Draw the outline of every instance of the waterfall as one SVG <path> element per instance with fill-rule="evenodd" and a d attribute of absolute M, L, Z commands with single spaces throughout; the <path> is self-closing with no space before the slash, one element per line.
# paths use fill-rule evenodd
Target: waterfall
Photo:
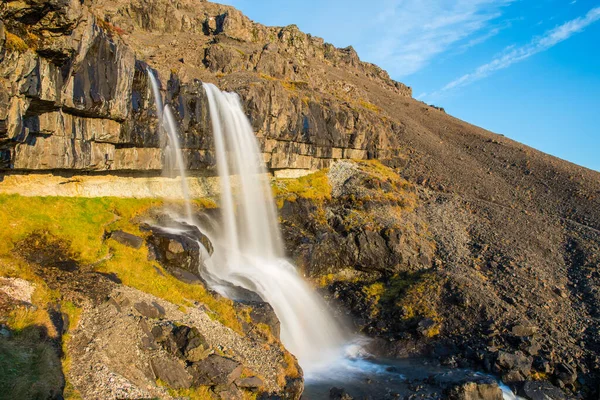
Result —
<path fill-rule="evenodd" d="M 188 185 L 186 177 L 186 170 L 180 143 L 178 129 L 173 115 L 168 105 L 162 106 L 162 99 L 157 79 L 152 72 L 148 69 L 147 74 L 150 80 L 154 97 L 161 133 L 166 133 L 166 135 L 160 135 L 164 151 L 163 157 L 164 157 L 163 172 L 166 176 L 174 178 L 178 175 L 180 176 L 182 192 L 185 203 L 186 216 L 188 220 L 193 221 Z"/>
<path fill-rule="evenodd" d="M 197 219 L 192 217 L 185 177 L 185 171 L 178 138 L 177 126 L 168 105 L 162 111 L 157 81 L 149 70 L 158 109 L 159 118 L 168 138 L 165 150 L 170 160 L 174 160 L 182 181 L 182 187 L 187 209 L 186 223 L 196 225 L 212 242 L 213 252 L 209 259 L 207 252 L 200 272 L 213 289 L 226 296 L 232 296 L 238 286 L 257 294 L 272 306 L 281 323 L 281 340 L 288 350 L 296 356 L 306 374 L 334 362 L 341 356 L 345 342 L 339 327 L 327 309 L 327 305 L 301 277 L 294 266 L 285 257 L 284 248 L 278 224 L 278 218 L 268 176 L 257 141 L 249 121 L 244 112 L 237 94 L 221 92 L 215 85 L 203 84 L 208 99 L 210 116 L 214 138 L 216 160 L 221 186 L 219 222 L 206 226 L 201 226 Z"/>

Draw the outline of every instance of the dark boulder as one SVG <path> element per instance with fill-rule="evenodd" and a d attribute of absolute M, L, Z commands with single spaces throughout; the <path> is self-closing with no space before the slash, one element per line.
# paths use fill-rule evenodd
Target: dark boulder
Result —
<path fill-rule="evenodd" d="M 135 249 L 139 249 L 142 245 L 144 240 L 141 237 L 119 230 L 111 232 L 110 231 L 109 238 L 114 240 L 121 244 Z"/>
<path fill-rule="evenodd" d="M 228 358 L 213 354 L 205 359 L 195 363 L 188 369 L 193 377 L 194 385 L 213 386 L 223 385 L 227 386 L 232 384 L 237 379 L 240 377 L 242 370 L 242 365 L 238 362 Z"/>
<path fill-rule="evenodd" d="M 269 303 L 263 302 L 250 302 L 246 304 L 250 305 L 252 309 L 250 313 L 250 316 L 253 322 L 257 323 L 261 323 L 267 325 L 270 329 L 273 336 L 279 338 L 280 334 L 280 322 L 272 307 Z"/>
<path fill-rule="evenodd" d="M 524 384 L 519 392 L 519 395 L 529 400 L 565 400 L 566 398 L 565 394 L 562 391 L 546 381 L 529 381 Z"/>
<path fill-rule="evenodd" d="M 212 253 L 212 245 L 207 237 L 200 232 L 198 228 L 185 225 L 180 227 L 182 233 L 174 234 L 158 227 L 143 226 L 153 233 L 147 240 L 148 245 L 151 252 L 159 263 L 173 275 L 184 282 L 191 283 L 201 280 L 199 269 L 203 267 L 202 259 L 205 252 Z"/>
<path fill-rule="evenodd" d="M 172 358 L 162 357 L 156 357 L 151 360 L 151 366 L 156 378 L 164 382 L 169 386 L 176 389 L 184 389 L 192 387 L 192 378 L 181 361 Z"/>

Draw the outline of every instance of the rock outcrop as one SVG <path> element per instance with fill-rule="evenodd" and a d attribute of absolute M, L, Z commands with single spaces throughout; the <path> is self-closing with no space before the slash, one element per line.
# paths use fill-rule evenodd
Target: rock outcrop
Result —
<path fill-rule="evenodd" d="M 164 96 L 175 110 L 181 126 L 181 139 L 189 170 L 206 170 L 214 165 L 206 98 L 199 79 L 218 83 L 221 87 L 240 93 L 261 142 L 267 163 L 273 169 L 297 169 L 314 170 L 328 166 L 332 159 L 394 156 L 398 147 L 394 124 L 381 120 L 378 107 L 368 102 L 366 92 L 349 82 L 343 83 L 333 77 L 339 70 L 354 74 L 394 94 L 410 97 L 410 89 L 390 79 L 386 73 L 374 65 L 362 63 L 353 48 L 337 49 L 322 40 L 300 32 L 297 27 L 269 28 L 252 22 L 232 8 L 205 2 L 123 2 L 97 1 L 81 4 L 74 2 L 51 2 L 44 6 L 36 3 L 9 1 L 0 6 L 2 40 L 0 78 L 0 131 L 2 168 L 12 170 L 158 171 L 162 168 L 161 137 L 147 74 L 152 67 L 161 78 Z M 173 60 L 173 49 L 180 54 Z"/>

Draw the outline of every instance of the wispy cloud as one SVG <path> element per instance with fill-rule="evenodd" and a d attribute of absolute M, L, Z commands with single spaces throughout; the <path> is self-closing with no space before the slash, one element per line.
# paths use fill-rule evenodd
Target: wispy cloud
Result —
<path fill-rule="evenodd" d="M 569 21 L 551 30 L 540 36 L 534 38 L 527 44 L 521 47 L 511 46 L 505 50 L 502 54 L 496 57 L 486 64 L 482 65 L 472 72 L 464 75 L 456 79 L 449 83 L 440 90 L 425 97 L 434 97 L 444 92 L 471 84 L 472 83 L 487 77 L 495 72 L 509 67 L 514 64 L 522 61 L 534 55 L 549 49 L 554 46 L 568 39 L 572 36 L 582 31 L 590 25 L 600 20 L 600 6 L 590 10 L 586 15 Z"/>
<path fill-rule="evenodd" d="M 469 39 L 475 34 L 483 32 L 483 36 L 473 39 L 472 46 L 498 33 L 493 31 L 484 32 L 491 23 L 502 15 L 503 8 L 516 0 L 386 0 L 383 9 L 373 20 L 372 33 L 379 39 L 366 56 L 371 61 L 382 64 L 396 77 L 409 75 L 423 68 L 436 56 L 448 50 L 461 41 Z"/>

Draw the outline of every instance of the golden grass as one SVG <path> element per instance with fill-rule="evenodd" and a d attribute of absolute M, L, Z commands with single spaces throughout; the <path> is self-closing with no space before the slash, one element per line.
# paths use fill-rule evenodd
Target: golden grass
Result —
<path fill-rule="evenodd" d="M 238 332 L 243 332 L 231 300 L 223 299 L 216 299 L 201 285 L 183 283 L 164 271 L 156 262 L 148 261 L 148 252 L 145 246 L 137 250 L 120 244 L 111 240 L 104 242 L 102 238 L 105 231 L 119 229 L 142 236 L 146 235 L 133 220 L 147 213 L 150 208 L 160 206 L 163 202 L 153 199 L 87 198 L 41 197 L 23 197 L 16 195 L 0 195 L 0 218 L 7 228 L 0 231 L 0 259 L 11 259 L 20 266 L 11 269 L 0 264 L 0 273 L 6 273 L 10 276 L 29 277 L 38 283 L 32 271 L 12 254 L 15 245 L 33 233 L 41 231 L 59 241 L 68 245 L 70 253 L 76 255 L 76 261 L 83 265 L 95 265 L 96 271 L 116 274 L 124 284 L 182 306 L 189 306 L 194 300 L 206 304 L 213 313 L 213 317 Z M 20 313 L 14 316 L 14 323 L 20 326 L 38 322 L 41 316 Z"/>
<path fill-rule="evenodd" d="M 360 100 L 359 103 L 360 106 L 370 111 L 374 112 L 378 114 L 381 113 L 381 109 L 377 106 L 365 100 Z"/>
<path fill-rule="evenodd" d="M 280 179 L 276 180 L 273 185 L 273 192 L 278 206 L 280 209 L 285 201 L 294 201 L 298 198 L 303 198 L 318 201 L 330 199 L 332 190 L 327 177 L 328 170 L 324 169 L 300 178 Z"/>

